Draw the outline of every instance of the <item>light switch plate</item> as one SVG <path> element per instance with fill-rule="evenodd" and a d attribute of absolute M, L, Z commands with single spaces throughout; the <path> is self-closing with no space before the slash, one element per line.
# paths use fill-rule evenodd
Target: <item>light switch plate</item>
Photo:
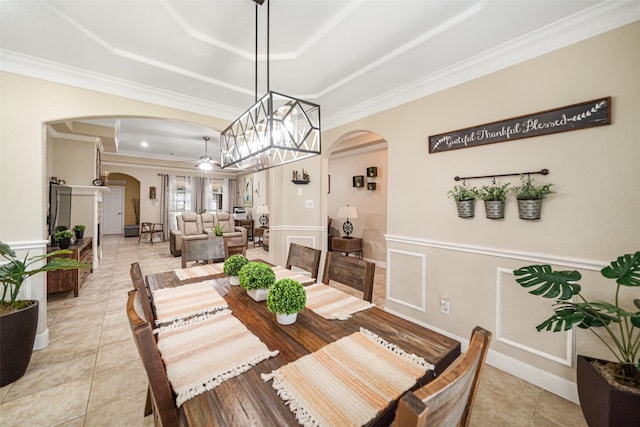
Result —
<path fill-rule="evenodd" d="M 313 200 L 305 200 L 305 208 L 313 208 Z"/>

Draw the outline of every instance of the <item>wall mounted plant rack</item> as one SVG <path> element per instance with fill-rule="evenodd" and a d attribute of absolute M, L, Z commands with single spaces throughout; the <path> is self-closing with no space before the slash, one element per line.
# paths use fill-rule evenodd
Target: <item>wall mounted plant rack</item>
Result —
<path fill-rule="evenodd" d="M 463 181 L 471 179 L 491 178 L 511 176 L 530 175 L 534 174 L 547 175 L 551 172 L 547 169 L 542 169 L 538 171 L 528 172 L 515 173 L 499 174 L 488 175 L 478 176 L 465 177 L 455 176 L 454 179 L 456 181 Z"/>

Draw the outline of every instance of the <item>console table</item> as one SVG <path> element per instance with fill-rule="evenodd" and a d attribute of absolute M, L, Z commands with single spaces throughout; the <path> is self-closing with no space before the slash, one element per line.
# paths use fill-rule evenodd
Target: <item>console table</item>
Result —
<path fill-rule="evenodd" d="M 89 274 L 93 272 L 93 267 L 89 268 L 67 270 L 47 271 L 47 294 L 59 292 L 73 291 L 76 298 L 79 293 L 79 289 L 86 279 Z M 55 257 L 62 257 L 71 258 L 76 260 L 93 266 L 93 260 L 92 238 L 83 238 L 74 245 L 68 248 L 73 252 L 67 255 L 58 255 Z M 51 252 L 61 249 L 57 247 L 48 247 L 47 252 Z"/>
<path fill-rule="evenodd" d="M 338 252 L 342 252 L 348 256 L 350 252 L 355 252 L 358 257 L 362 260 L 362 256 L 363 240 L 360 238 L 351 238 L 333 237 L 331 242 L 332 250 Z"/>
<path fill-rule="evenodd" d="M 257 243 L 258 245 L 262 246 L 263 244 L 264 231 L 270 229 L 267 227 L 257 227 L 256 229 L 255 227 L 253 231 L 254 235 L 254 247 L 255 247 Z"/>
<path fill-rule="evenodd" d="M 247 229 L 247 241 L 252 240 L 253 242 L 254 238 L 254 221 L 251 219 L 244 219 L 246 220 L 239 219 L 235 219 L 235 225 L 243 227 Z M 247 247 L 248 247 L 248 243 L 247 243 Z"/>

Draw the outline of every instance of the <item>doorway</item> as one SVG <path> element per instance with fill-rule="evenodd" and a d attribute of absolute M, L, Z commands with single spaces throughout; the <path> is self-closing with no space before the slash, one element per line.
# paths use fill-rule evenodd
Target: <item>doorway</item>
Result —
<path fill-rule="evenodd" d="M 103 232 L 105 235 L 110 234 L 122 234 L 124 225 L 124 217 L 123 213 L 124 209 L 124 188 L 119 186 L 110 186 L 110 192 L 105 192 L 103 199 L 103 220 L 104 228 Z"/>

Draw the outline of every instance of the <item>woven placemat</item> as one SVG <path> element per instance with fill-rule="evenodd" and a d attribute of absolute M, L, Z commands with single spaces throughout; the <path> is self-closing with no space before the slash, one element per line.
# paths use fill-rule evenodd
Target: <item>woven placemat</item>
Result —
<path fill-rule="evenodd" d="M 200 282 L 176 287 L 159 289 L 153 292 L 153 298 L 156 314 L 156 325 L 160 325 L 200 315 L 214 312 L 228 307 L 227 303 L 221 295 L 214 289 L 213 284 L 209 281 Z"/>
<path fill-rule="evenodd" d="M 361 426 L 373 419 L 376 415 L 413 386 L 427 372 L 435 367 L 417 356 L 406 352 L 366 329 L 361 330 L 330 344 L 318 350 L 267 374 L 261 374 L 264 381 L 274 380 L 272 386 L 287 404 L 300 424 L 306 426 Z"/>
<path fill-rule="evenodd" d="M 223 269 L 223 263 L 216 263 L 214 264 L 208 264 L 204 265 L 185 268 L 178 269 L 174 270 L 176 275 L 179 280 L 184 280 L 196 278 L 216 275 L 220 275 L 224 274 Z"/>
<path fill-rule="evenodd" d="M 223 310 L 208 318 L 196 323 L 187 323 L 182 326 L 158 332 L 158 347 L 165 365 L 168 379 L 176 395 L 176 403 L 179 407 L 186 401 L 217 386 L 226 380 L 241 374 L 262 361 L 277 355 L 278 351 L 271 351 L 236 318 L 232 315 L 230 310 Z"/>
<path fill-rule="evenodd" d="M 353 314 L 370 308 L 376 305 L 370 302 L 355 297 L 339 290 L 323 284 L 316 284 L 305 287 L 306 291 L 307 299 L 305 307 L 313 311 L 323 317 L 330 320 L 346 320 Z"/>

